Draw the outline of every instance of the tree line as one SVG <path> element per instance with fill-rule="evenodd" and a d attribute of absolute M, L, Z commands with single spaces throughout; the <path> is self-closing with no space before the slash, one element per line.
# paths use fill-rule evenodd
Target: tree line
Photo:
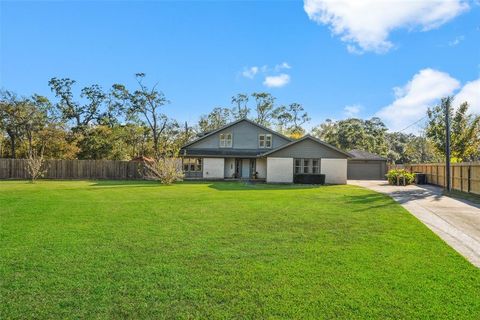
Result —
<path fill-rule="evenodd" d="M 301 104 L 294 102 L 284 105 L 278 104 L 275 97 L 266 92 L 240 93 L 232 97 L 230 106 L 213 108 L 210 113 L 202 115 L 195 124 L 182 123 L 165 115 L 165 108 L 170 102 L 157 86 L 149 86 L 144 83 L 145 74 L 135 74 L 136 86 L 131 88 L 115 82 L 109 90 L 103 90 L 98 84 L 80 88 L 79 94 L 75 94 L 76 82 L 68 78 L 52 78 L 48 84 L 55 97 L 53 101 L 37 94 L 23 98 L 6 89 L 0 92 L 0 157 L 11 158 L 27 158 L 38 154 L 45 158 L 68 159 L 99 159 L 128 160 L 141 156 L 156 158 L 176 155 L 180 147 L 203 133 L 216 129 L 232 121 L 247 118 L 294 138 L 298 138 L 308 133 L 344 150 L 360 149 L 384 156 L 391 162 L 404 163 L 434 162 L 443 160 L 445 135 L 445 106 L 450 106 L 452 125 L 452 155 L 455 161 L 479 160 L 480 156 L 480 117 L 470 113 L 468 103 L 464 103 L 454 110 L 451 97 L 442 98 L 440 105 L 430 107 L 427 113 L 428 120 L 423 136 L 399 132 L 391 132 L 379 118 L 363 119 L 352 118 L 335 121 L 328 119 L 307 132 L 305 126 L 311 119 Z"/>

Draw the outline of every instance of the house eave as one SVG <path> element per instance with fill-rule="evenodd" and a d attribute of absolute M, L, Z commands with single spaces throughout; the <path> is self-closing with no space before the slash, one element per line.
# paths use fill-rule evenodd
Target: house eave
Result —
<path fill-rule="evenodd" d="M 329 148 L 344 155 L 349 159 L 353 158 L 353 155 L 340 149 L 333 146 L 310 135 L 308 134 L 303 137 L 297 140 L 292 141 L 275 149 L 273 149 L 269 151 L 262 154 L 263 158 L 278 151 L 284 149 L 302 141 L 309 139 L 313 141 Z"/>

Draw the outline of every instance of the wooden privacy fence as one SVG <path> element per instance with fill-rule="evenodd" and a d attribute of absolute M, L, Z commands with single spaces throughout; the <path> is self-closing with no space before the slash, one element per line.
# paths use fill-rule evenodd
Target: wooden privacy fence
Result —
<path fill-rule="evenodd" d="M 44 178 L 49 179 L 143 179 L 145 167 L 143 162 L 138 162 L 114 160 L 45 160 L 45 166 L 47 170 Z M 28 179 L 29 177 L 26 168 L 27 159 L 0 159 L 0 179 Z"/>
<path fill-rule="evenodd" d="M 452 190 L 455 190 L 477 194 L 480 194 L 480 162 L 467 162 L 465 163 L 459 163 L 451 164 L 450 173 Z M 403 168 L 411 172 L 418 172 L 426 174 L 427 179 L 427 183 L 437 185 L 444 187 L 446 184 L 446 171 L 444 163 L 432 163 L 430 164 L 414 164 L 394 165 L 390 165 L 388 169 L 399 169 Z"/>

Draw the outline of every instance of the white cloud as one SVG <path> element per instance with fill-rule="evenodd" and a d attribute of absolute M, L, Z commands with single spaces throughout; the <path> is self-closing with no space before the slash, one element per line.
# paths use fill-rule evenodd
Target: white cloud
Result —
<path fill-rule="evenodd" d="M 259 67 L 255 66 L 249 68 L 245 68 L 243 72 L 242 73 L 243 76 L 247 78 L 253 79 L 255 76 L 259 71 Z"/>
<path fill-rule="evenodd" d="M 274 67 L 274 70 L 278 72 L 279 71 L 283 69 L 291 69 L 291 66 L 286 62 L 282 62 L 284 63 L 278 64 Z"/>
<path fill-rule="evenodd" d="M 289 83 L 290 81 L 290 76 L 287 74 L 283 74 L 285 73 L 275 76 L 269 76 L 265 77 L 265 79 L 263 83 L 266 86 L 271 88 L 276 87 L 282 87 Z"/>
<path fill-rule="evenodd" d="M 394 46 L 388 39 L 391 31 L 405 27 L 409 30 L 418 29 L 425 31 L 436 28 L 458 16 L 469 8 L 467 0 L 429 0 L 425 1 L 399 0 L 394 1 L 388 0 L 304 0 L 304 8 L 310 19 L 320 24 L 328 25 L 334 35 L 340 36 L 342 41 L 348 42 L 348 52 L 359 53 L 365 51 L 371 51 L 379 53 L 385 53 Z"/>
<path fill-rule="evenodd" d="M 471 82 L 467 82 L 455 97 L 453 103 L 453 107 L 457 107 L 462 103 L 466 101 L 470 107 L 470 111 L 477 114 L 480 114 L 480 78 Z"/>
<path fill-rule="evenodd" d="M 353 117 L 359 114 L 361 109 L 361 106 L 359 105 L 349 105 L 344 107 L 344 114 L 348 117 Z"/>
<path fill-rule="evenodd" d="M 290 64 L 286 62 L 281 62 L 283 63 L 278 64 L 273 67 L 269 67 L 268 65 L 259 66 L 245 67 L 241 74 L 244 78 L 254 79 L 256 75 L 262 74 L 266 76 L 264 80 L 263 84 L 268 87 L 281 87 L 285 85 L 290 82 L 290 76 L 285 73 L 274 75 L 271 74 L 279 73 L 283 70 L 292 68 Z"/>
<path fill-rule="evenodd" d="M 435 105 L 441 97 L 452 95 L 460 86 L 459 81 L 449 75 L 449 74 L 432 69 L 424 69 L 418 72 L 407 84 L 402 87 L 394 88 L 395 99 L 390 105 L 386 106 L 377 112 L 376 116 L 379 116 L 386 124 L 389 129 L 393 131 L 401 130 L 409 125 L 425 116 L 428 108 Z M 405 132 L 413 132 L 419 128 L 414 126 Z"/>
<path fill-rule="evenodd" d="M 352 54 L 362 55 L 365 52 L 357 47 L 357 46 L 349 44 L 348 43 L 347 48 L 346 46 L 348 52 Z"/>
<path fill-rule="evenodd" d="M 456 46 L 466 38 L 463 36 L 459 36 L 457 37 L 453 40 L 448 43 L 449 46 L 451 47 Z"/>

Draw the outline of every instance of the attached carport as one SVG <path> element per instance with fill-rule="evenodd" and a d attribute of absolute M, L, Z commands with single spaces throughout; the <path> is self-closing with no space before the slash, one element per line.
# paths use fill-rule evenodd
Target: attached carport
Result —
<path fill-rule="evenodd" d="M 381 180 L 385 179 L 385 175 L 387 172 L 387 159 L 375 154 L 368 152 L 360 150 L 352 150 L 348 152 L 353 156 L 348 160 L 347 175 L 348 180 Z"/>

